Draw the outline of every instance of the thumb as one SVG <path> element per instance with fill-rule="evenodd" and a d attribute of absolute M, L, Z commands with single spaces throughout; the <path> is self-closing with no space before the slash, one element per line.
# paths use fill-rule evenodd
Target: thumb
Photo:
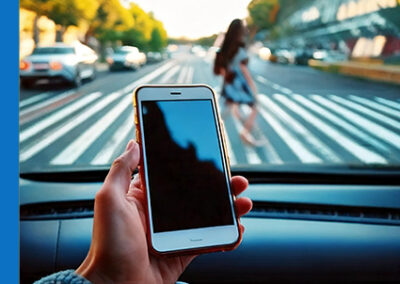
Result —
<path fill-rule="evenodd" d="M 137 167 L 139 162 L 140 156 L 139 146 L 134 140 L 130 140 L 123 154 L 115 159 L 107 176 L 104 183 L 105 187 L 115 191 L 117 190 L 125 194 L 128 192 L 130 183 L 132 178 L 132 174 Z"/>

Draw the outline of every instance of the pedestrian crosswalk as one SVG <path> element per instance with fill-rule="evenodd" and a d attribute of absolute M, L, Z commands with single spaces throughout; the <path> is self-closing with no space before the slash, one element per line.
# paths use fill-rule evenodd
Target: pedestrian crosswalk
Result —
<path fill-rule="evenodd" d="M 397 99 L 375 96 L 364 97 L 352 94 L 344 95 L 311 93 L 305 94 L 273 82 L 259 75 L 255 77 L 260 91 L 267 86 L 271 91 L 259 94 L 257 100 L 257 115 L 254 136 L 265 141 L 259 145 L 250 145 L 240 139 L 240 134 L 243 129 L 243 122 L 229 112 L 223 98 L 219 97 L 222 112 L 227 113 L 224 117 L 227 136 L 227 144 L 231 165 L 252 164 L 387 164 L 400 163 L 400 104 Z M 101 90 L 84 94 L 71 90 L 54 94 L 46 92 L 20 102 L 20 127 L 20 163 L 39 163 L 43 165 L 110 165 L 128 140 L 134 138 L 135 129 L 133 121 L 132 90 L 140 84 L 153 83 L 165 84 L 170 83 L 190 84 L 199 79 L 203 71 L 190 64 L 176 60 L 170 60 L 135 81 L 112 92 L 106 93 Z M 242 104 L 240 111 L 244 118 L 251 112 L 250 107 Z M 214 82 L 203 82 L 213 86 Z"/>

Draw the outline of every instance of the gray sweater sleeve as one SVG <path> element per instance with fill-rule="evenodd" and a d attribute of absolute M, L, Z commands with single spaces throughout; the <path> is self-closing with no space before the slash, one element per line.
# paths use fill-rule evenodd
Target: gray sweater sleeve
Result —
<path fill-rule="evenodd" d="M 92 283 L 83 277 L 75 273 L 75 272 L 72 268 L 71 270 L 67 270 L 58 272 L 45 277 L 39 280 L 34 282 L 34 284 L 90 284 Z"/>

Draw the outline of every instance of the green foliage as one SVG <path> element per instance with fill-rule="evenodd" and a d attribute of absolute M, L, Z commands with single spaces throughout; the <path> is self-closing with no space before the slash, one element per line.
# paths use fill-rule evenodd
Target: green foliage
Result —
<path fill-rule="evenodd" d="M 70 25 L 78 25 L 80 20 L 87 21 L 92 20 L 96 13 L 98 5 L 98 0 L 87 0 L 83 1 L 79 0 L 21 0 L 20 3 L 21 7 L 31 10 L 35 12 L 40 15 L 44 15 L 48 17 L 53 20 L 57 24 L 66 27 Z"/>
<path fill-rule="evenodd" d="M 259 30 L 268 29 L 275 23 L 276 16 L 279 10 L 279 0 L 252 0 L 247 7 L 249 12 L 249 17 L 248 22 L 251 29 Z"/>
<path fill-rule="evenodd" d="M 167 44 L 167 34 L 161 22 L 155 19 L 152 13 L 147 13 L 137 5 L 132 2 L 127 9 L 122 5 L 119 0 L 20 0 L 20 6 L 27 9 L 35 12 L 39 15 L 45 15 L 54 21 L 59 27 L 62 32 L 70 25 L 78 26 L 82 22 L 86 22 L 89 26 L 86 37 L 93 36 L 99 40 L 102 44 L 109 43 L 113 45 L 118 42 L 123 44 L 135 46 L 142 50 L 160 50 Z"/>

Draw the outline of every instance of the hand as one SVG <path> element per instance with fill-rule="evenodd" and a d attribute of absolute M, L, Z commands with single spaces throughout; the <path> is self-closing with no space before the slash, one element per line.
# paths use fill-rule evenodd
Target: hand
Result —
<path fill-rule="evenodd" d="M 131 140 L 128 144 L 124 153 L 114 161 L 102 187 L 97 193 L 95 199 L 93 232 L 91 246 L 87 256 L 76 272 L 95 284 L 100 283 L 174 283 L 196 255 L 161 257 L 151 254 L 148 249 L 146 234 L 146 220 L 145 193 L 138 175 L 131 181 L 133 171 L 138 167 L 140 152 L 137 143 Z M 236 215 L 242 216 L 251 210 L 252 204 L 250 199 L 242 197 L 235 200 Z M 243 177 L 238 176 L 232 178 L 232 190 L 236 196 L 247 188 L 249 182 Z M 244 227 L 240 224 L 240 228 L 243 234 Z"/>

